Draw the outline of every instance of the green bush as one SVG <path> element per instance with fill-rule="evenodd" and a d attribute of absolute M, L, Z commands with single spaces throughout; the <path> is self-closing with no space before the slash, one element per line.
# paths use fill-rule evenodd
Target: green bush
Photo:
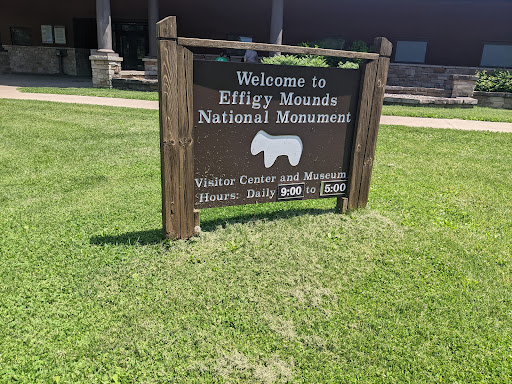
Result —
<path fill-rule="evenodd" d="M 357 69 L 359 68 L 359 64 L 355 62 L 348 61 L 344 63 L 340 62 L 338 65 L 338 68 L 349 69 Z"/>
<path fill-rule="evenodd" d="M 361 40 L 358 40 L 353 42 L 350 48 L 350 51 L 362 52 L 367 53 L 372 51 L 372 48 L 367 45 L 367 43 Z M 353 63 L 360 63 L 364 60 L 360 59 L 348 59 L 347 58 L 346 63 L 352 62 Z"/>
<path fill-rule="evenodd" d="M 289 55 L 277 55 L 270 57 L 263 57 L 261 62 L 265 64 L 284 65 L 298 66 L 319 67 L 327 67 L 329 66 L 326 61 L 326 58 L 322 56 L 308 55 L 303 56 Z"/>
<path fill-rule="evenodd" d="M 315 47 L 328 49 L 343 50 L 345 44 L 345 40 L 341 38 L 334 38 L 330 37 L 332 38 L 326 38 L 319 40 L 301 43 L 300 45 L 306 47 Z"/>
<path fill-rule="evenodd" d="M 343 50 L 345 44 L 345 40 L 341 38 L 324 38 L 326 39 L 316 40 L 317 41 L 304 42 L 298 45 L 305 47 L 319 48 L 339 50 Z M 330 57 L 326 56 L 325 59 L 329 67 L 337 67 L 342 60 L 342 58 Z"/>
<path fill-rule="evenodd" d="M 512 72 L 505 70 L 494 70 L 489 72 L 484 70 L 478 73 L 479 78 L 476 84 L 475 89 L 476 91 L 493 92 L 512 92 Z"/>
<path fill-rule="evenodd" d="M 361 40 L 358 40 L 353 42 L 350 48 L 351 51 L 364 52 L 370 52 L 370 48 L 367 44 L 367 43 Z"/>
<path fill-rule="evenodd" d="M 350 59 L 326 56 L 308 55 L 277 55 L 279 56 L 265 57 L 261 59 L 262 63 L 267 64 L 284 65 L 301 66 L 324 67 L 334 67 L 348 69 L 359 69 L 359 63 L 364 60 L 358 59 Z M 328 38 L 320 40 L 300 43 L 300 46 L 307 47 L 342 50 L 345 44 L 345 40 L 338 38 Z M 361 40 L 357 40 L 352 43 L 350 47 L 350 51 L 365 52 L 370 52 L 371 50 L 367 43 Z"/>

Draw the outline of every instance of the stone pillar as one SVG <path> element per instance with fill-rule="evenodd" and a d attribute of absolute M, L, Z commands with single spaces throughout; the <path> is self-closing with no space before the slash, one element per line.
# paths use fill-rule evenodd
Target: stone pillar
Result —
<path fill-rule="evenodd" d="M 284 10 L 284 0 L 272 0 L 272 13 L 271 20 L 270 43 L 275 44 L 282 45 L 283 26 Z"/>
<path fill-rule="evenodd" d="M 451 79 L 452 97 L 472 97 L 474 90 L 477 79 L 478 81 L 478 76 L 470 75 L 461 75 L 455 74 L 451 75 Z"/>
<path fill-rule="evenodd" d="M 121 68 L 121 62 L 124 60 L 116 54 L 107 54 L 96 51 L 91 51 L 91 56 L 88 56 L 91 62 L 93 81 L 93 87 L 102 88 L 112 88 L 112 79 L 120 74 Z"/>
<path fill-rule="evenodd" d="M 121 72 L 121 63 L 123 60 L 118 54 L 113 51 L 112 37 L 111 18 L 110 0 L 96 0 L 96 15 L 98 43 L 98 50 L 91 50 L 91 55 L 88 57 L 91 62 L 93 81 L 93 86 L 101 88 L 111 88 L 113 78 Z"/>
<path fill-rule="evenodd" d="M 148 0 L 148 30 L 149 52 L 147 57 L 143 59 L 145 72 L 145 78 L 150 79 L 156 79 L 158 71 L 157 70 L 157 46 L 156 29 L 156 25 L 159 20 L 159 0 Z"/>
<path fill-rule="evenodd" d="M 158 69 L 157 58 L 155 57 L 146 57 L 142 59 L 144 63 L 144 77 L 147 79 L 156 79 L 158 76 Z"/>

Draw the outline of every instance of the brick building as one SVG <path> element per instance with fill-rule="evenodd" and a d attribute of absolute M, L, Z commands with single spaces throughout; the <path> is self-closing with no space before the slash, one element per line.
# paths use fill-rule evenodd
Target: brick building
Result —
<path fill-rule="evenodd" d="M 152 58 L 155 54 L 154 23 L 169 14 L 178 16 L 178 31 L 181 36 L 226 39 L 248 39 L 253 41 L 292 44 L 329 37 L 343 38 L 348 44 L 358 39 L 371 43 L 375 36 L 386 36 L 394 45 L 392 63 L 408 63 L 408 72 L 413 73 L 415 66 L 512 67 L 512 0 L 506 0 L 306 0 L 265 0 L 253 1 L 223 0 L 214 2 L 206 0 L 50 0 L 45 2 L 34 0 L 8 1 L 0 14 L 0 37 L 4 50 L 0 55 L 0 71 L 31 73 L 62 73 L 70 75 L 91 75 L 91 59 L 94 66 L 109 65 L 112 72 L 120 68 L 130 70 L 144 68 L 144 58 Z"/>

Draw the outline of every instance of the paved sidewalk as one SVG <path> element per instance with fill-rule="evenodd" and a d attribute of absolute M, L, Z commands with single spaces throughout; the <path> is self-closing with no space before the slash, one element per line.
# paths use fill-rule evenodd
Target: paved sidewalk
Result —
<path fill-rule="evenodd" d="M 380 123 L 388 125 L 401 125 L 415 127 L 427 127 L 436 128 L 483 131 L 502 132 L 512 133 L 512 123 L 474 121 L 470 120 L 452 119 L 425 118 L 415 117 L 388 116 L 381 116 Z"/>
<path fill-rule="evenodd" d="M 158 109 L 159 105 L 157 101 L 151 101 L 113 98 L 85 96 L 63 95 L 54 94 L 24 93 L 17 90 L 18 87 L 49 87 L 72 88 L 92 88 L 92 80 L 88 78 L 54 75 L 36 75 L 0 74 L 0 98 L 31 100 L 37 100 L 70 103 L 134 108 L 149 109 Z"/>
<path fill-rule="evenodd" d="M 10 86 L 0 85 L 0 98 L 27 100 L 36 100 L 57 102 L 68 103 L 83 104 L 135 108 L 159 110 L 159 105 L 158 101 L 137 100 L 132 99 L 110 98 L 104 97 L 82 96 L 68 95 L 33 93 L 26 93 L 18 91 L 16 87 Z"/>
<path fill-rule="evenodd" d="M 41 87 L 45 86 L 56 87 L 92 87 L 91 79 L 55 76 L 13 75 L 0 75 L 0 98 L 31 100 L 38 100 L 69 103 L 135 108 L 158 110 L 160 104 L 156 101 L 150 101 L 100 97 L 27 93 L 20 92 L 15 88 L 24 86 Z M 481 131 L 504 132 L 512 133 L 512 123 L 491 122 L 487 122 L 453 119 L 443 119 L 408 117 L 394 116 L 381 116 L 381 124 L 392 125 L 402 125 L 416 127 L 424 127 Z"/>

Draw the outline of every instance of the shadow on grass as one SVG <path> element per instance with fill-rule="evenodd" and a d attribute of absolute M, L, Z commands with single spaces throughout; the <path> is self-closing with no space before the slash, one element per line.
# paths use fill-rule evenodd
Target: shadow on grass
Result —
<path fill-rule="evenodd" d="M 335 209 L 307 208 L 296 208 L 294 209 L 266 210 L 259 212 L 245 212 L 227 216 L 201 219 L 201 230 L 206 232 L 214 230 L 220 226 L 224 227 L 229 224 L 241 223 L 242 224 L 263 220 L 272 220 L 287 219 L 293 217 L 304 215 L 318 215 L 335 212 Z"/>
<path fill-rule="evenodd" d="M 238 223 L 244 224 L 261 220 L 273 220 L 286 219 L 303 215 L 318 215 L 335 212 L 335 209 L 307 208 L 298 208 L 300 209 L 276 210 L 272 210 L 260 212 L 247 212 L 229 215 L 219 215 L 214 218 L 201 220 L 201 230 L 204 232 L 214 231 L 220 226 L 224 228 L 227 225 Z M 164 242 L 162 229 L 153 229 L 153 230 L 129 232 L 118 235 L 110 235 L 94 236 L 90 238 L 90 243 L 94 245 L 152 245 Z"/>

